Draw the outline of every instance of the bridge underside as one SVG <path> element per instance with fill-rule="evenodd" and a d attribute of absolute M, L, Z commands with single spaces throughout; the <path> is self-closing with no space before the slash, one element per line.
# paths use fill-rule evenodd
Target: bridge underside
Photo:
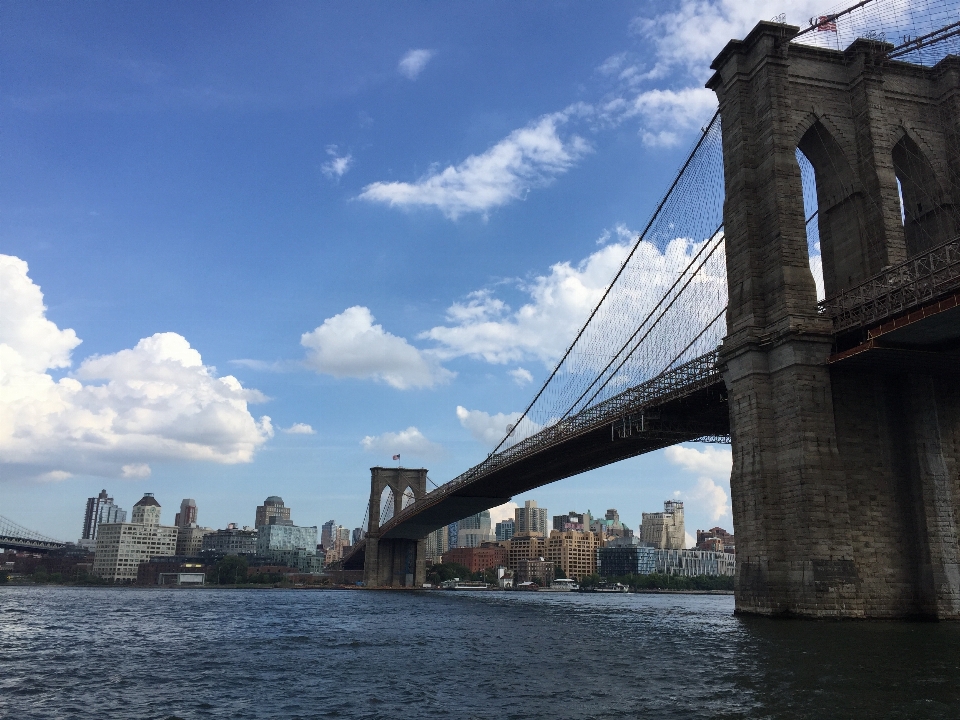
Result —
<path fill-rule="evenodd" d="M 729 416 L 723 382 L 719 380 L 693 393 L 656 406 L 645 408 L 643 413 L 628 416 L 616 422 L 606 422 L 583 433 L 494 470 L 463 487 L 431 502 L 429 495 L 420 511 L 396 525 L 384 529 L 380 537 L 386 539 L 422 539 L 431 532 L 452 522 L 504 503 L 516 495 L 568 477 L 682 442 L 705 437 L 721 437 L 729 435 Z"/>
<path fill-rule="evenodd" d="M 606 414 L 590 427 L 545 446 L 537 452 L 527 453 L 447 492 L 435 491 L 417 502 L 352 549 L 342 562 L 343 570 L 362 570 L 370 553 L 375 553 L 379 577 L 389 575 L 391 582 L 377 581 L 380 586 L 405 586 L 410 575 L 417 577 L 422 571 L 416 562 L 420 558 L 411 556 L 409 543 L 423 540 L 431 532 L 463 518 L 505 503 L 516 495 L 571 476 L 683 442 L 701 439 L 727 440 L 730 430 L 726 390 L 719 373 L 713 372 L 709 378 L 690 389 L 674 393 L 661 402 L 649 403 L 613 418 Z"/>

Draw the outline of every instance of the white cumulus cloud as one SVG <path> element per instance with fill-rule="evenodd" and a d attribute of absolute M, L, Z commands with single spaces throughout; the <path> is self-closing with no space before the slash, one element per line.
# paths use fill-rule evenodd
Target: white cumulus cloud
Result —
<path fill-rule="evenodd" d="M 518 385 L 522 387 L 532 382 L 533 378 L 532 374 L 529 371 L 522 367 L 518 367 L 513 370 L 509 371 L 509 374 Z"/>
<path fill-rule="evenodd" d="M 399 432 L 388 432 L 375 436 L 365 436 L 360 443 L 364 450 L 368 452 L 392 456 L 396 454 L 429 457 L 438 457 L 442 452 L 441 446 L 427 439 L 419 429 L 414 426 L 411 426 Z"/>
<path fill-rule="evenodd" d="M 308 435 L 313 435 L 315 432 L 311 425 L 304 423 L 293 423 L 290 427 L 282 429 L 282 432 L 289 434 Z"/>
<path fill-rule="evenodd" d="M 507 432 L 508 426 L 514 425 L 521 416 L 520 412 L 508 413 L 498 413 L 493 415 L 477 410 L 469 410 L 461 406 L 457 406 L 456 413 L 461 425 L 470 432 L 475 439 L 491 447 L 496 446 Z"/>
<path fill-rule="evenodd" d="M 49 370 L 71 366 L 71 352 L 80 342 L 73 330 L 61 330 L 47 318 L 41 290 L 29 277 L 27 262 L 12 256 L 0 255 L 0 406 L 0 461 L 4 466 L 4 476 L 62 479 L 71 474 L 129 475 L 143 472 L 147 460 L 204 460 L 223 463 L 248 462 L 273 432 L 268 416 L 256 421 L 248 411 L 248 403 L 265 399 L 258 391 L 244 388 L 233 376 L 217 377 L 214 367 L 204 366 L 199 353 L 181 336 L 169 331 L 140 340 L 134 348 L 86 358 L 75 371 L 55 381 Z"/>
<path fill-rule="evenodd" d="M 513 520 L 515 517 L 515 511 L 518 507 L 517 503 L 510 501 L 489 510 L 491 518 L 491 525 L 494 526 L 499 522 L 506 520 Z"/>
<path fill-rule="evenodd" d="M 729 447 L 706 446 L 702 450 L 680 445 L 667 448 L 664 452 L 666 459 L 671 463 L 699 476 L 693 489 L 684 495 L 688 500 L 703 508 L 712 521 L 718 521 L 723 517 L 731 515 L 729 492 L 729 482 L 732 465 L 732 455 Z"/>
<path fill-rule="evenodd" d="M 410 49 L 401 59 L 398 64 L 398 72 L 409 80 L 415 80 L 423 70 L 435 54 L 434 51 L 426 49 Z"/>
<path fill-rule="evenodd" d="M 348 171 L 352 164 L 353 159 L 351 154 L 340 155 L 336 145 L 331 145 L 326 148 L 327 154 L 332 158 L 321 166 L 322 173 L 327 177 L 333 180 L 338 180 Z"/>
<path fill-rule="evenodd" d="M 664 452 L 667 460 L 673 464 L 693 473 L 702 474 L 715 478 L 722 478 L 729 479 L 732 466 L 732 457 L 730 448 L 726 446 L 705 446 L 702 450 L 681 445 L 666 448 Z"/>
<path fill-rule="evenodd" d="M 549 273 L 520 284 L 520 289 L 528 295 L 529 301 L 514 310 L 488 290 L 476 291 L 447 310 L 447 325 L 436 326 L 419 336 L 437 342 L 435 354 L 442 359 L 467 356 L 498 364 L 537 360 L 550 369 L 562 355 L 604 293 L 629 252 L 637 234 L 622 225 L 613 230 L 619 241 L 605 244 L 578 264 L 563 262 L 552 265 Z M 643 269 L 642 282 L 636 282 L 637 306 L 653 308 L 701 246 L 682 238 L 670 242 L 662 251 L 650 242 L 642 242 L 634 254 L 634 266 Z M 714 275 L 703 275 L 701 282 L 710 283 L 725 293 L 726 277 L 720 271 Z M 606 240 L 610 234 L 606 231 L 601 239 Z"/>
<path fill-rule="evenodd" d="M 152 471 L 149 465 L 145 463 L 132 463 L 121 466 L 121 476 L 124 478 L 129 478 L 142 479 L 150 476 Z"/>
<path fill-rule="evenodd" d="M 422 207 L 435 207 L 452 220 L 467 212 L 483 213 L 512 201 L 522 199 L 530 189 L 548 184 L 555 177 L 565 172 L 590 150 L 584 138 L 574 135 L 563 139 L 558 128 L 579 110 L 574 108 L 544 116 L 524 127 L 514 131 L 482 154 L 472 155 L 457 165 L 434 171 L 414 182 L 376 182 L 366 186 L 359 197 L 366 200 L 403 208 Z"/>
<path fill-rule="evenodd" d="M 411 345 L 404 339 L 385 331 L 381 325 L 374 323 L 374 318 L 368 307 L 354 306 L 324 321 L 322 325 L 301 336 L 301 343 L 307 350 L 306 364 L 318 372 L 342 378 L 376 379 L 399 389 L 431 387 L 449 381 L 455 374 L 440 366 L 439 362 Z"/>

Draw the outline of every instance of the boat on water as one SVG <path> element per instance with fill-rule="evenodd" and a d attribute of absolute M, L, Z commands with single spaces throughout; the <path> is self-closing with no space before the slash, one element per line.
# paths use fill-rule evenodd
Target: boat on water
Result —
<path fill-rule="evenodd" d="M 613 584 L 603 584 L 590 588 L 579 588 L 579 592 L 602 593 L 625 593 L 629 592 L 629 587 L 618 582 Z"/>
<path fill-rule="evenodd" d="M 448 589 L 463 591 L 484 591 L 489 589 L 488 583 L 473 581 L 459 581 L 450 586 Z"/>
<path fill-rule="evenodd" d="M 556 579 L 547 587 L 540 588 L 540 592 L 569 592 L 578 590 L 579 588 L 575 581 L 571 579 Z"/>

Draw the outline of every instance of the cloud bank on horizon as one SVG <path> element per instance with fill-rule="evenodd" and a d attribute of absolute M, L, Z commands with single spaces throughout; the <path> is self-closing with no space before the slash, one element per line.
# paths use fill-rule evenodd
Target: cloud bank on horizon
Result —
<path fill-rule="evenodd" d="M 269 416 L 255 420 L 247 405 L 266 400 L 259 391 L 245 388 L 232 376 L 217 377 L 215 369 L 203 364 L 200 354 L 179 334 L 165 331 L 140 340 L 135 347 L 110 354 L 86 357 L 75 370 L 56 381 L 51 372 L 72 367 L 71 353 L 81 342 L 72 329 L 61 329 L 47 318 L 41 290 L 29 277 L 27 262 L 13 256 L 0 255 L 0 377 L 0 459 L 6 479 L 29 478 L 60 481 L 78 473 L 133 478 L 149 477 L 151 460 L 198 460 L 229 464 L 251 462 L 257 449 L 274 435 Z"/>

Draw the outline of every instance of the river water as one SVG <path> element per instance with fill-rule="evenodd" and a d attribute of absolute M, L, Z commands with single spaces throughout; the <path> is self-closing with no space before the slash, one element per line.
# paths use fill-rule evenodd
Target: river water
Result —
<path fill-rule="evenodd" d="M 731 596 L 256 590 L 152 590 L 49 587 L 0 587 L 0 717 L 13 719 L 266 718 L 777 718 L 960 718 L 960 624 L 783 621 L 734 617 Z"/>

